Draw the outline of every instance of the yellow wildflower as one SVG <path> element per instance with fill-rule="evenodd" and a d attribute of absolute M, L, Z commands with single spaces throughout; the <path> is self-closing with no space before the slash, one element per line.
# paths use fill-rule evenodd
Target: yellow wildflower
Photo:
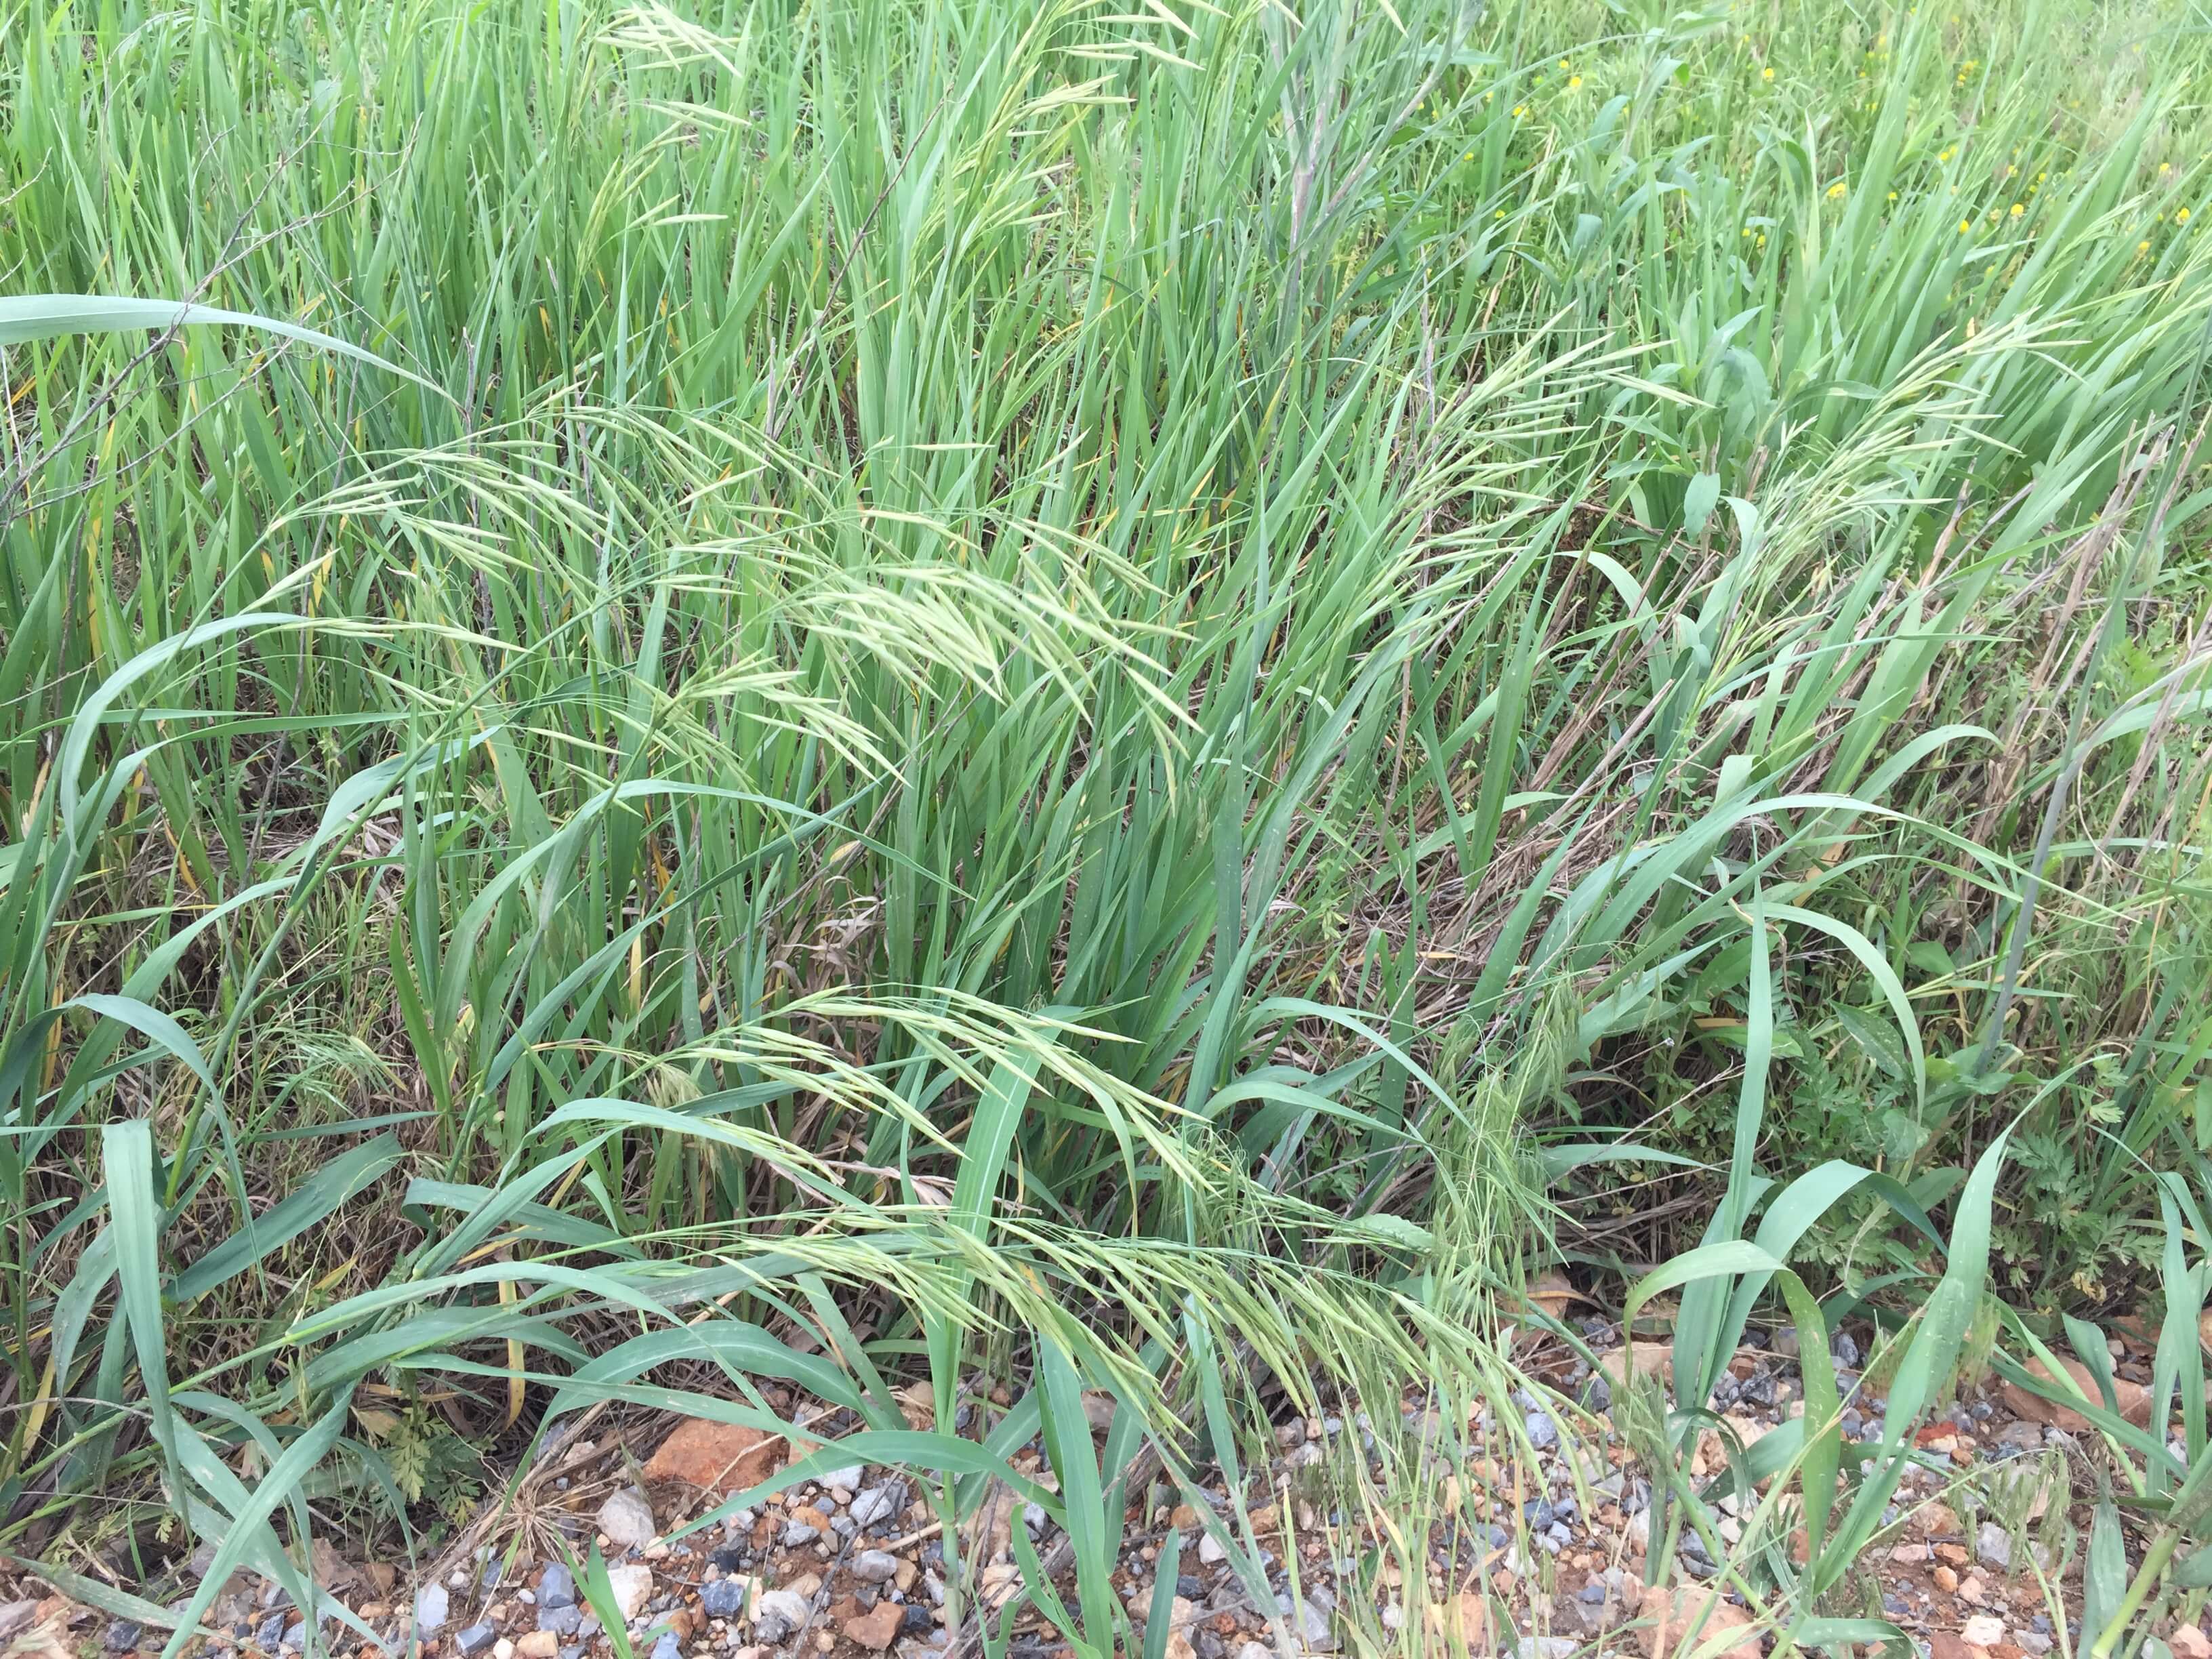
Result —
<path fill-rule="evenodd" d="M 1583 85 L 1583 78 L 1578 75 L 1570 76 L 1567 88 L 1571 91 L 1577 89 Z"/>
<path fill-rule="evenodd" d="M 2023 216 L 2025 204 L 2016 202 L 2010 205 L 2009 216 L 2014 219 Z"/>
<path fill-rule="evenodd" d="M 2174 216 L 2176 224 L 2180 224 L 2188 222 L 2191 216 L 2190 210 L 2185 207 L 2177 210 Z"/>
<path fill-rule="evenodd" d="M 1771 65 L 1765 67 L 1762 70 L 1762 79 L 1766 82 L 1771 82 L 1774 78 L 1775 72 Z"/>

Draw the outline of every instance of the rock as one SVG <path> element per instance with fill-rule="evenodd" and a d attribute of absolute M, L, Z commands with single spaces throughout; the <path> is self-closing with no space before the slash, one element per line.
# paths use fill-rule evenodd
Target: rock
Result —
<path fill-rule="evenodd" d="M 494 1659 L 513 1659 L 516 1650 L 515 1642 L 502 1637 L 495 1642 L 492 1650 Z"/>
<path fill-rule="evenodd" d="M 1956 1534 L 1960 1528 L 1956 1513 L 1944 1504 L 1931 1501 L 1914 1510 L 1907 1522 L 1911 1531 L 1923 1537 L 1947 1537 Z"/>
<path fill-rule="evenodd" d="M 1327 1615 L 1309 1599 L 1300 1599 L 1294 1607 L 1285 1605 L 1288 1597 L 1278 1596 L 1278 1609 L 1290 1617 L 1293 1632 L 1309 1651 L 1321 1653 L 1334 1652 L 1336 1641 Z"/>
<path fill-rule="evenodd" d="M 1530 1444 L 1538 1450 L 1545 1450 L 1557 1446 L 1559 1441 L 1556 1426 L 1548 1414 L 1540 1411 L 1529 1411 L 1525 1415 L 1525 1425 Z"/>
<path fill-rule="evenodd" d="M 826 1489 L 843 1489 L 849 1492 L 859 1487 L 864 1476 L 866 1465 L 853 1464 L 825 1471 L 814 1477 L 819 1486 Z"/>
<path fill-rule="evenodd" d="M 881 1651 L 888 1648 L 898 1632 L 903 1618 L 903 1609 L 900 1605 L 886 1600 L 880 1602 L 871 1611 L 845 1620 L 842 1629 L 846 1638 L 862 1648 L 873 1651 Z"/>
<path fill-rule="evenodd" d="M 872 1527 L 896 1516 L 904 1510 L 908 1500 L 905 1484 L 896 1480 L 889 1480 L 860 1492 L 852 1502 L 848 1512 L 854 1522 L 863 1528 Z"/>
<path fill-rule="evenodd" d="M 682 1484 L 720 1499 L 762 1482 L 777 1470 L 784 1447 L 783 1438 L 751 1427 L 687 1418 L 660 1445 L 642 1471 L 647 1483 Z"/>
<path fill-rule="evenodd" d="M 1666 1659 L 1680 1647 L 1685 1659 L 1692 1652 L 1711 1656 L 1711 1659 L 1760 1659 L 1761 1644 L 1751 1616 L 1702 1585 L 1686 1585 L 1676 1589 L 1663 1605 L 1645 1604 L 1651 1621 L 1638 1632 L 1638 1644 L 1646 1659 Z M 1724 1649 L 1719 1646 L 1720 1639 L 1741 1632 Z"/>
<path fill-rule="evenodd" d="M 781 1643 L 806 1623 L 811 1611 L 806 1598 L 789 1589 L 781 1589 L 764 1591 L 755 1599 L 752 1612 L 753 1635 L 757 1641 L 770 1644 Z"/>
<path fill-rule="evenodd" d="M 2212 1642 L 2197 1625 L 2191 1624 L 2177 1627 L 2166 1638 L 2168 1646 L 2177 1659 L 2212 1659 Z M 2025 1638 L 2033 1632 L 2023 1632 L 2014 1639 L 2026 1649 Z M 2051 1645 L 2050 1638 L 2044 1637 L 2045 1650 Z"/>
<path fill-rule="evenodd" d="M 896 1575 L 899 1563 L 898 1559 L 889 1553 L 879 1550 L 866 1550 L 855 1556 L 851 1564 L 851 1573 L 865 1583 L 882 1583 L 889 1581 Z"/>
<path fill-rule="evenodd" d="M 446 1624 L 450 1612 L 449 1593 L 442 1585 L 433 1583 L 422 1588 L 416 1597 L 414 1613 L 417 1633 L 422 1635 L 434 1634 Z"/>
<path fill-rule="evenodd" d="M 2051 1636 L 2031 1631 L 2014 1632 L 2013 1641 L 2021 1652 L 2035 1659 L 2050 1653 L 2054 1645 L 2054 1639 Z"/>
<path fill-rule="evenodd" d="M 553 1659 L 559 1648 L 559 1638 L 549 1630 L 528 1632 L 515 1640 L 515 1651 L 519 1659 Z"/>
<path fill-rule="evenodd" d="M 2005 1637 L 2005 1626 L 2002 1620 L 1992 1615 L 1982 1614 L 1968 1619 L 1961 1626 L 1959 1633 L 1961 1640 L 1971 1647 L 1990 1648 L 2002 1642 Z"/>
<path fill-rule="evenodd" d="M 2005 1403 L 2017 1418 L 2075 1433 L 2086 1432 L 2091 1425 L 2087 1419 L 2070 1407 L 2048 1401 L 2008 1380 L 2002 1388 Z M 2148 1423 L 2148 1390 L 2142 1386 L 2116 1376 L 2113 1382 L 2114 1396 L 2123 1418 L 2139 1427 Z M 2101 1401 L 2100 1387 L 2084 1364 L 2069 1357 L 2063 1357 L 2060 1364 L 2071 1382 L 2088 1401 Z M 2030 1358 L 2026 1367 L 2031 1374 L 2045 1381 L 2052 1381 L 2052 1373 L 2041 1360 Z"/>
<path fill-rule="evenodd" d="M 633 1487 L 622 1488 L 609 1496 L 594 1517 L 599 1529 L 618 1549 L 637 1548 L 651 1541 L 658 1530 L 653 1511 L 642 1493 Z"/>
<path fill-rule="evenodd" d="M 1255 1640 L 1248 1640 L 1240 1646 L 1236 1654 L 1235 1659 L 1274 1659 L 1273 1650 L 1264 1644 Z"/>
<path fill-rule="evenodd" d="M 651 1568 L 641 1564 L 626 1564 L 608 1569 L 608 1582 L 617 1607 L 624 1621 L 635 1618 L 652 1597 L 655 1577 Z"/>
<path fill-rule="evenodd" d="M 563 1564 L 556 1561 L 549 1564 L 543 1571 L 536 1592 L 538 1602 L 541 1607 L 557 1608 L 574 1606 L 576 1602 L 576 1589 L 571 1571 Z"/>
<path fill-rule="evenodd" d="M 1447 1601 L 1431 1601 L 1427 1611 L 1431 1627 L 1449 1651 L 1464 1648 L 1471 1652 L 1486 1651 L 1489 1644 L 1490 1613 L 1486 1598 L 1479 1593 L 1465 1592 Z"/>
<path fill-rule="evenodd" d="M 650 1652 L 649 1659 L 684 1659 L 680 1639 L 673 1630 L 667 1630 L 660 1633 Z"/>
<path fill-rule="evenodd" d="M 143 1626 L 129 1620 L 117 1620 L 107 1624 L 103 1631 L 102 1645 L 110 1653 L 127 1652 L 136 1649 L 143 1637 Z M 35 1612 L 36 1602 L 9 1604 L 10 1609 L 19 1606 Z M 0 1622 L 5 1622 L 8 1609 L 0 1609 Z M 23 1621 L 26 1627 L 29 1621 L 27 1617 Z"/>
<path fill-rule="evenodd" d="M 1668 1342 L 1651 1340 L 1629 1343 L 1622 1348 L 1606 1352 L 1599 1356 L 1601 1367 L 1611 1387 L 1618 1389 L 1632 1371 L 1638 1376 L 1656 1376 L 1664 1380 L 1671 1380 L 1671 1350 Z"/>
<path fill-rule="evenodd" d="M 2013 1551 L 2013 1540 L 2008 1529 L 1995 1522 L 1984 1521 L 1978 1528 L 1975 1547 L 1978 1559 L 2002 1572 L 2010 1571 Z"/>
<path fill-rule="evenodd" d="M 466 1659 L 470 1659 L 489 1649 L 498 1638 L 498 1630 L 488 1621 L 479 1621 L 458 1631 L 453 1638 L 456 1650 Z"/>
<path fill-rule="evenodd" d="M 1951 1566 L 1940 1565 L 1935 1568 L 1931 1576 L 1932 1581 L 1938 1590 L 1945 1594 L 1953 1594 L 1959 1589 L 1960 1581 L 1957 1573 Z"/>
<path fill-rule="evenodd" d="M 1226 1552 L 1219 1541 L 1209 1532 L 1201 1536 L 1196 1547 L 1197 1558 L 1203 1564 L 1211 1565 L 1220 1563 L 1226 1559 Z"/>
<path fill-rule="evenodd" d="M 538 1632 L 548 1633 L 559 1639 L 572 1638 L 578 1632 L 583 1617 L 581 1609 L 573 1604 L 558 1607 L 540 1607 L 537 1613 L 536 1627 Z"/>
<path fill-rule="evenodd" d="M 1516 1648 L 1516 1659 L 1571 1659 L 1581 1645 L 1571 1638 L 1562 1637 L 1528 1637 L 1519 1639 Z"/>
<path fill-rule="evenodd" d="M 786 1547 L 798 1547 L 816 1540 L 820 1535 L 819 1528 L 805 1521 L 794 1519 L 787 1522 L 781 1532 L 780 1541 Z"/>
<path fill-rule="evenodd" d="M 746 1600 L 747 1581 L 740 1577 L 726 1577 L 702 1584 L 700 1590 L 701 1608 L 710 1617 L 729 1619 L 741 1614 Z"/>
<path fill-rule="evenodd" d="M 2044 1443 L 2043 1425 L 2034 1421 L 2022 1420 L 2008 1423 L 1997 1432 L 1998 1447 L 2009 1451 L 2019 1452 L 2039 1449 Z"/>

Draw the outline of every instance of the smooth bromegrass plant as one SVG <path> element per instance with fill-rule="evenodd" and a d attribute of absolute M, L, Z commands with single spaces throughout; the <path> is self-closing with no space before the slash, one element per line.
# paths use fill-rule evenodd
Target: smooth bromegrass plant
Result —
<path fill-rule="evenodd" d="M 1510 1389 L 1492 1310 L 1536 1256 L 1682 1257 L 1638 1292 L 1685 1285 L 1671 1402 L 1628 1402 L 1665 1481 L 1749 1318 L 1912 1323 L 1877 1470 L 1840 1474 L 1832 1425 L 1771 1437 L 1763 1539 L 1809 1526 L 1809 1562 L 1743 1584 L 1798 1643 L 1881 1640 L 1823 1602 L 1877 1525 L 1917 1401 L 1942 1392 L 1986 1283 L 2039 1332 L 2158 1270 L 2165 1171 L 2204 1139 L 2208 620 L 2197 446 L 2212 269 L 2192 220 L 2212 171 L 2191 88 L 2207 48 L 2177 11 L 2124 38 L 2071 9 L 1243 4 L 207 4 L 0 11 L 0 353 L 9 415 L 0 471 L 0 1162 L 3 1546 L 150 1571 L 204 1536 L 308 1602 L 317 1514 L 442 1550 L 521 1452 L 635 1404 L 796 1431 L 768 1387 L 840 1408 L 832 1459 L 909 1466 L 943 1510 L 957 1612 L 975 1607 L 958 1522 L 1012 1487 L 1063 1528 L 1023 1590 L 1086 1653 L 1138 1649 L 1110 1578 L 1126 1502 L 1244 1454 L 1266 1412 L 1417 1383 L 1453 1406 Z M 1719 1168 L 1644 1218 L 1640 1183 Z M 959 1434 L 960 1407 L 1005 1383 L 1014 1404 Z M 1040 1436 L 1056 1491 L 1009 1467 Z M 201 1613 L 130 1607 L 185 1640 Z"/>

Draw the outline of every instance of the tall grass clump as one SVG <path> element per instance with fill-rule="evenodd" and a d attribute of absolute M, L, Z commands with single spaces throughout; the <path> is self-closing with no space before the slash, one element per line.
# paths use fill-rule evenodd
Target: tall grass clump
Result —
<path fill-rule="evenodd" d="M 1912 1321 L 1899 1401 L 1939 1394 L 1986 1291 L 2045 1335 L 2159 1280 L 2172 1235 L 2167 1181 L 2207 1148 L 2205 469 L 2207 45 L 2180 9 L 1471 6 L 1456 0 L 873 4 L 87 3 L 0 10 L 0 1547 L 150 1563 L 205 1537 L 307 1598 L 308 1502 L 437 1541 L 485 1474 L 602 1402 L 674 1405 L 781 1430 L 757 1379 L 782 1378 L 862 1424 L 834 1453 L 915 1466 L 952 1516 L 1042 1432 L 1083 1595 L 1054 1619 L 1103 1654 L 1127 1622 L 1105 1580 L 1137 1459 L 1228 1455 L 1248 1419 L 1328 1387 L 1501 1389 L 1492 1309 L 1560 1245 L 1683 1287 L 1672 1400 L 1637 1406 L 1649 1454 L 1672 1457 L 1749 1316 Z M 1810 1413 L 1788 1500 L 1814 1546 L 1785 1602 L 1802 1642 L 1875 1640 L 1818 1623 L 1902 1464 L 1848 1471 Z M 981 1444 L 951 1431 L 960 1398 L 1005 1382 L 1016 1404 Z M 893 1387 L 921 1378 L 941 1430 L 909 1429 Z M 1081 1396 L 1117 1402 L 1099 1467 Z"/>

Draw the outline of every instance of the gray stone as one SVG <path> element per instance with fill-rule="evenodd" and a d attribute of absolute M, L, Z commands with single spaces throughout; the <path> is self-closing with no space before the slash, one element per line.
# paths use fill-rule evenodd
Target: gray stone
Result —
<path fill-rule="evenodd" d="M 304 1621 L 295 1620 L 286 1629 L 283 1638 L 283 1646 L 295 1652 L 304 1652 L 307 1646 L 307 1627 Z"/>
<path fill-rule="evenodd" d="M 781 1543 L 787 1547 L 796 1547 L 814 1541 L 821 1535 L 818 1528 L 806 1522 L 794 1519 L 787 1523 L 781 1533 Z"/>
<path fill-rule="evenodd" d="M 143 1629 L 137 1623 L 118 1620 L 111 1622 L 106 1626 L 103 1634 L 103 1647 L 111 1653 L 128 1652 L 137 1647 L 143 1636 Z"/>
<path fill-rule="evenodd" d="M 650 1653 L 650 1659 L 683 1659 L 683 1651 L 678 1638 L 673 1631 L 664 1631 L 657 1639 Z"/>
<path fill-rule="evenodd" d="M 742 1578 L 726 1577 L 704 1583 L 700 1591 L 702 1610 L 709 1616 L 726 1619 L 737 1616 L 743 1611 L 745 1594 L 745 1583 Z"/>
<path fill-rule="evenodd" d="M 854 1464 L 823 1472 L 815 1478 L 818 1485 L 825 1488 L 842 1488 L 850 1491 L 859 1487 L 865 1474 L 866 1465 Z"/>
<path fill-rule="evenodd" d="M 850 1506 L 849 1515 L 862 1528 L 872 1527 L 899 1514 L 907 1506 L 908 1496 L 904 1483 L 895 1480 L 888 1480 L 860 1492 Z"/>
<path fill-rule="evenodd" d="M 576 1601 L 576 1590 L 572 1573 L 565 1565 L 556 1561 L 550 1563 L 544 1568 L 537 1589 L 538 1602 L 542 1607 L 553 1608 L 574 1607 Z"/>
<path fill-rule="evenodd" d="M 1571 1638 L 1562 1637 L 1528 1637 L 1519 1639 L 1516 1650 L 1518 1659 L 1571 1659 L 1580 1644 Z"/>
<path fill-rule="evenodd" d="M 1276 1595 L 1276 1610 L 1289 1619 L 1293 1631 L 1309 1651 L 1327 1653 L 1335 1651 L 1336 1640 L 1327 1615 L 1310 1600 L 1302 1599 L 1294 1603 L 1286 1591 Z"/>
<path fill-rule="evenodd" d="M 1530 1444 L 1538 1450 L 1548 1449 L 1556 1446 L 1559 1441 L 1556 1426 L 1549 1415 L 1542 1411 L 1529 1411 L 1525 1413 L 1525 1425 Z"/>
<path fill-rule="evenodd" d="M 273 1651 L 281 1646 L 287 1620 L 283 1613 L 280 1612 L 270 1615 L 261 1622 L 256 1632 L 256 1641 L 265 1650 Z"/>
<path fill-rule="evenodd" d="M 489 1621 L 479 1621 L 457 1632 L 453 1639 L 458 1650 L 467 1659 L 489 1649 L 499 1637 L 498 1628 Z"/>
<path fill-rule="evenodd" d="M 595 1519 L 598 1528 L 617 1548 L 636 1548 L 648 1543 L 657 1533 L 657 1523 L 648 1502 L 635 1488 L 625 1487 L 612 1493 L 601 1506 Z"/>
<path fill-rule="evenodd" d="M 450 1606 L 449 1594 L 443 1585 L 433 1583 L 422 1588 L 416 1595 L 415 1604 L 415 1619 L 418 1634 L 433 1634 L 442 1627 L 449 1618 Z"/>
<path fill-rule="evenodd" d="M 754 1613 L 752 1634 L 756 1642 L 771 1644 L 782 1642 L 808 1621 L 811 1611 L 806 1599 L 787 1589 L 764 1591 L 757 1601 Z"/>
<path fill-rule="evenodd" d="M 1985 1521 L 1980 1524 L 1976 1535 L 1976 1552 L 1978 1560 L 2001 1571 L 2009 1571 L 2013 1553 L 2013 1540 L 2008 1530 L 1997 1522 Z"/>
<path fill-rule="evenodd" d="M 550 1632 L 563 1639 L 576 1636 L 583 1616 L 580 1609 L 572 1602 L 566 1605 L 555 1607 L 541 1606 L 537 1613 L 536 1624 L 538 1630 Z"/>
<path fill-rule="evenodd" d="M 897 1557 L 880 1550 L 866 1550 L 855 1556 L 851 1564 L 851 1571 L 855 1577 L 866 1583 L 879 1584 L 889 1581 L 896 1576 L 899 1564 Z"/>

